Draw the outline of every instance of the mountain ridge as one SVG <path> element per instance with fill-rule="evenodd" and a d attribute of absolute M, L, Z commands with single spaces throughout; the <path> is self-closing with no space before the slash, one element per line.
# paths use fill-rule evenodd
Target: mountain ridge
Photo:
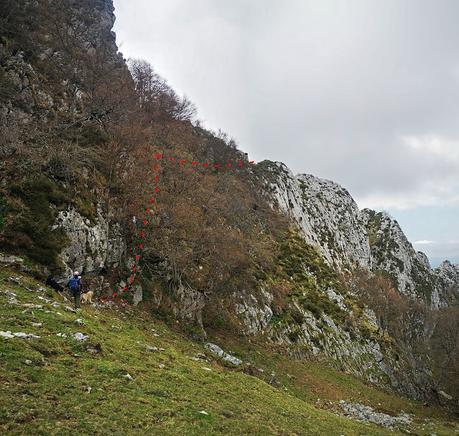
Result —
<path fill-rule="evenodd" d="M 434 307 L 448 306 L 447 289 L 442 277 L 443 270 L 448 264 L 432 269 L 425 253 L 416 251 L 403 232 L 397 221 L 386 212 L 376 212 L 369 209 L 359 209 L 356 203 L 347 190 L 335 182 L 309 174 L 293 175 L 286 165 L 280 162 L 263 161 L 260 165 L 264 165 L 269 173 L 266 183 L 270 185 L 267 189 L 272 195 L 271 200 L 275 203 L 297 223 L 301 229 L 306 241 L 317 246 L 329 264 L 344 269 L 357 266 L 366 268 L 372 271 L 382 270 L 392 275 L 396 287 L 403 294 L 424 298 Z M 448 285 L 458 286 L 459 282 L 449 280 Z M 421 286 L 420 281 L 426 282 Z"/>

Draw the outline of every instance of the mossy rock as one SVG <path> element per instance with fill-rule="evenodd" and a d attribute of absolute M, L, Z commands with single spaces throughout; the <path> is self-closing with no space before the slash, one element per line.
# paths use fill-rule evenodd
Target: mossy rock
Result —
<path fill-rule="evenodd" d="M 68 239 L 63 229 L 52 229 L 59 208 L 63 209 L 69 202 L 68 194 L 63 188 L 51 180 L 43 176 L 25 180 L 22 184 L 11 186 L 11 195 L 22 202 L 22 206 L 17 206 L 11 211 L 16 214 L 8 223 L 4 232 L 6 244 L 11 250 L 25 254 L 31 259 L 47 267 L 51 270 L 59 270 L 61 266 L 57 256 L 68 243 Z"/>

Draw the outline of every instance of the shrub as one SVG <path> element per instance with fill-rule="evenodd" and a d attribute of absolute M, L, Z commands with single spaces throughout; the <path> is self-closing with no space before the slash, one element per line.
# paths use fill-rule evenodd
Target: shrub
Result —
<path fill-rule="evenodd" d="M 321 317 L 322 313 L 322 309 L 314 302 L 310 301 L 306 301 L 304 305 L 305 309 L 306 309 L 311 312 L 316 319 L 318 319 Z"/>

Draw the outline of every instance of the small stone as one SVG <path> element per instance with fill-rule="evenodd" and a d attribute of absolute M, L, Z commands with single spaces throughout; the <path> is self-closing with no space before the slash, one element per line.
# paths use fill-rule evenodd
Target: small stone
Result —
<path fill-rule="evenodd" d="M 199 414 L 207 416 L 210 414 L 204 410 L 202 410 L 198 412 Z"/>
<path fill-rule="evenodd" d="M 47 298 L 40 296 L 38 296 L 38 300 L 39 298 L 40 300 L 46 302 L 44 303 L 49 303 L 52 301 Z"/>
<path fill-rule="evenodd" d="M 10 331 L 5 331 L 7 332 L 0 331 L 0 336 L 5 338 L 6 339 L 10 339 L 16 337 L 24 339 L 38 339 L 41 337 L 30 333 L 18 332 L 13 333 Z"/>
<path fill-rule="evenodd" d="M 30 309 L 43 309 L 43 305 L 41 305 L 30 303 L 24 303 L 26 304 L 22 304 L 22 306 L 27 308 Z"/>
<path fill-rule="evenodd" d="M 158 365 L 160 369 L 164 369 L 165 367 L 165 365 L 161 363 L 161 364 Z"/>
<path fill-rule="evenodd" d="M 212 343 L 205 343 L 205 348 L 225 361 L 230 363 L 233 365 L 237 366 L 241 364 L 242 364 L 242 360 L 241 360 L 234 356 L 226 352 L 217 345 Z"/>
<path fill-rule="evenodd" d="M 81 326 L 85 324 L 83 320 L 81 318 L 77 318 L 74 322 L 75 324 L 76 322 L 76 324 Z"/>
<path fill-rule="evenodd" d="M 24 362 L 26 365 L 31 365 L 32 363 L 32 361 L 28 359 L 25 359 Z"/>
<path fill-rule="evenodd" d="M 31 322 L 31 325 L 35 327 L 42 327 L 43 325 L 42 323 L 36 322 Z"/>
<path fill-rule="evenodd" d="M 453 398 L 453 397 L 445 392 L 446 391 L 440 390 L 439 393 L 442 397 L 448 400 L 452 400 Z"/>
<path fill-rule="evenodd" d="M 154 352 L 158 351 L 158 348 L 154 346 L 147 346 L 146 349 L 148 352 Z"/>
<path fill-rule="evenodd" d="M 124 376 L 123 374 L 123 377 L 130 381 L 133 381 L 134 380 L 132 376 L 128 373 L 127 372 Z"/>
<path fill-rule="evenodd" d="M 201 367 L 203 370 L 211 372 L 209 371 L 212 371 L 212 369 L 207 367 Z"/>
<path fill-rule="evenodd" d="M 74 339 L 76 339 L 78 341 L 86 341 L 89 337 L 89 336 L 82 334 L 84 333 L 78 332 L 73 334 Z"/>

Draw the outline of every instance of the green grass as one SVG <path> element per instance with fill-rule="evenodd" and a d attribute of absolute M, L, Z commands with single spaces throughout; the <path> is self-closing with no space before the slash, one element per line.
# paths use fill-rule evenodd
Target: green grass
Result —
<path fill-rule="evenodd" d="M 38 292 L 39 283 L 21 275 L 20 285 L 10 281 L 8 277 L 20 274 L 0 269 L 0 330 L 21 331 L 38 335 L 40 339 L 0 339 L 0 433 L 13 434 L 256 434 L 319 434 L 323 435 L 394 434 L 382 428 L 357 422 L 337 415 L 316 402 L 318 398 L 334 401 L 347 395 L 360 399 L 359 390 L 368 390 L 373 401 L 387 402 L 391 398 L 391 407 L 407 409 L 410 403 L 403 399 L 399 405 L 393 396 L 371 389 L 352 378 L 315 363 L 297 362 L 258 345 L 251 348 L 245 342 L 223 343 L 248 360 L 258 359 L 255 363 L 267 373 L 275 369 L 281 383 L 274 388 L 262 378 L 248 375 L 247 365 L 241 369 L 228 368 L 214 358 L 209 361 L 193 360 L 197 353 L 205 353 L 201 345 L 193 342 L 140 309 L 102 310 L 86 306 L 77 314 L 66 310 L 63 298 L 48 289 Z M 451 434 L 453 429 L 444 423 L 445 416 L 433 414 L 429 419 L 435 419 L 423 433 L 419 423 L 414 429 L 419 434 Z M 71 338 L 57 337 L 57 333 L 70 333 L 81 332 L 89 336 L 88 341 L 81 343 Z M 19 304 L 7 304 L 6 290 L 16 293 Z M 24 307 L 28 303 L 43 305 L 43 310 Z M 165 349 L 154 352 L 145 351 L 147 345 Z M 75 318 L 83 318 L 85 326 L 75 324 Z M 423 410 L 420 405 L 414 405 L 412 410 L 417 413 Z M 130 381 L 123 377 L 127 372 L 135 379 Z M 47 304 L 39 296 L 53 300 Z M 101 349 L 99 353 L 91 353 L 91 349 Z M 41 328 L 31 323 L 43 323 Z M 52 307 L 55 300 L 60 307 Z"/>

